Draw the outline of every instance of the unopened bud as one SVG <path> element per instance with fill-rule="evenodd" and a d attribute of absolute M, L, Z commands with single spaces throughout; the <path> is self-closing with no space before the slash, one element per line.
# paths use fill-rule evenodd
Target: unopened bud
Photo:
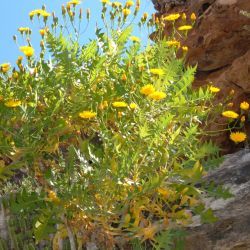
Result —
<path fill-rule="evenodd" d="M 66 9 L 64 5 L 63 4 L 61 10 L 62 8 L 62 14 L 64 17 L 66 13 Z"/>
<path fill-rule="evenodd" d="M 40 46 L 43 50 L 45 46 L 44 45 L 44 41 L 42 39 L 40 42 Z"/>
<path fill-rule="evenodd" d="M 229 94 L 232 95 L 234 95 L 235 91 L 232 89 Z"/>
<path fill-rule="evenodd" d="M 79 13 L 79 19 L 82 19 L 82 8 L 80 8 Z"/>
<path fill-rule="evenodd" d="M 196 20 L 196 14 L 194 13 L 192 13 L 190 17 L 191 20 L 194 21 Z"/>
<path fill-rule="evenodd" d="M 91 13 L 89 7 L 86 11 L 87 19 L 89 20 L 90 19 L 90 15 Z"/>

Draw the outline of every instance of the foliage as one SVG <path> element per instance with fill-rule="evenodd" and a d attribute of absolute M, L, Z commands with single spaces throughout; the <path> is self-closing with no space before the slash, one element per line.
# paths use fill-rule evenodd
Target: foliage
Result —
<path fill-rule="evenodd" d="M 69 242 L 71 249 L 81 249 L 92 242 L 100 249 L 111 249 L 135 242 L 160 249 L 166 249 L 173 237 L 169 230 L 170 226 L 184 226 L 190 223 L 194 214 L 203 214 L 204 222 L 209 222 L 209 218 L 214 219 L 211 211 L 202 206 L 202 197 L 207 187 L 197 189 L 196 185 L 206 173 L 204 167 L 211 157 L 218 159 L 218 149 L 209 142 L 203 143 L 200 139 L 204 133 L 201 125 L 212 112 L 210 102 L 214 95 L 208 88 L 193 90 L 191 86 L 196 68 L 191 66 L 185 67 L 185 47 L 178 58 L 176 53 L 181 50 L 179 43 L 171 42 L 166 38 L 149 43 L 145 47 L 132 35 L 133 27 L 127 24 L 130 6 L 125 7 L 109 6 L 103 1 L 102 15 L 106 30 L 96 28 L 96 38 L 83 45 L 79 39 L 80 31 L 77 30 L 77 1 L 71 1 L 62 10 L 63 19 L 68 21 L 73 28 L 58 25 L 58 18 L 45 11 L 37 10 L 29 14 L 32 20 L 36 14 L 43 22 L 45 27 L 42 32 L 41 51 L 39 58 L 35 58 L 32 49 L 25 47 L 27 66 L 23 65 L 21 57 L 17 62 L 18 69 L 13 68 L 12 74 L 5 69 L 0 78 L 1 111 L 0 132 L 0 151 L 4 164 L 0 169 L 0 179 L 4 180 L 1 185 L 5 185 L 14 173 L 12 169 L 18 168 L 24 176 L 32 177 L 28 185 L 20 181 L 20 188 L 13 192 L 7 193 L 6 203 L 12 214 L 21 217 L 32 225 L 32 235 L 37 243 L 47 240 L 58 250 L 62 241 Z M 144 14 L 139 25 L 158 29 L 160 38 L 163 23 L 154 17 L 146 22 L 148 15 Z M 139 2 L 136 2 L 133 16 L 137 14 Z M 110 9 L 111 28 L 108 23 L 108 8 Z M 65 31 L 70 31 L 72 35 L 65 37 Z M 79 23 L 83 20 L 80 9 Z M 51 17 L 51 29 L 47 28 Z"/>

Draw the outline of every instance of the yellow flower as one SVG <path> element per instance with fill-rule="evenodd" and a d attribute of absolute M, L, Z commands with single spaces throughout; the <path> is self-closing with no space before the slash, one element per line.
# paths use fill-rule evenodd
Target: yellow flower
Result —
<path fill-rule="evenodd" d="M 148 13 L 146 12 L 144 13 L 143 14 L 143 18 L 145 21 L 148 17 Z"/>
<path fill-rule="evenodd" d="M 194 13 L 192 13 L 190 17 L 192 21 L 195 21 L 196 19 L 196 14 Z"/>
<path fill-rule="evenodd" d="M 160 75 L 158 76 L 164 75 L 164 70 L 157 68 L 152 68 L 154 69 L 150 69 L 150 72 L 155 75 Z"/>
<path fill-rule="evenodd" d="M 149 95 L 155 92 L 155 89 L 153 85 L 152 84 L 148 84 L 144 86 L 143 86 L 140 91 L 140 93 L 145 95 Z"/>
<path fill-rule="evenodd" d="M 155 92 L 147 96 L 149 97 L 149 98 L 157 101 L 160 100 L 164 99 L 166 97 L 166 93 L 159 91 L 155 91 Z"/>
<path fill-rule="evenodd" d="M 105 4 L 109 3 L 109 0 L 101 0 L 101 3 Z"/>
<path fill-rule="evenodd" d="M 173 46 L 180 47 L 180 42 L 176 40 L 171 40 L 169 41 L 168 41 L 165 43 L 169 46 Z"/>
<path fill-rule="evenodd" d="M 139 38 L 135 36 L 131 36 L 130 39 L 132 42 L 138 42 L 139 43 L 140 42 L 140 38 Z"/>
<path fill-rule="evenodd" d="M 188 47 L 186 46 L 182 46 L 182 48 L 183 52 L 187 52 L 188 51 Z"/>
<path fill-rule="evenodd" d="M 188 25 L 185 25 L 178 27 L 178 30 L 181 31 L 186 31 L 192 29 L 192 26 Z"/>
<path fill-rule="evenodd" d="M 136 109 L 138 107 L 137 104 L 133 103 L 132 103 L 128 106 L 132 109 Z"/>
<path fill-rule="evenodd" d="M 220 91 L 220 88 L 214 86 L 210 86 L 209 89 L 212 93 L 216 93 Z"/>
<path fill-rule="evenodd" d="M 113 107 L 118 108 L 124 108 L 128 106 L 129 105 L 125 102 L 121 101 L 119 102 L 118 100 L 117 102 L 113 102 L 112 105 Z"/>
<path fill-rule="evenodd" d="M 42 37 L 46 34 L 47 30 L 46 32 L 46 29 L 40 29 L 39 32 Z"/>
<path fill-rule="evenodd" d="M 20 27 L 19 29 L 18 27 L 18 31 L 21 33 L 25 32 L 26 33 L 30 33 L 31 31 L 29 27 Z"/>
<path fill-rule="evenodd" d="M 178 14 L 171 14 L 163 18 L 163 20 L 168 21 L 173 21 L 177 20 L 180 16 L 180 14 L 176 13 Z"/>
<path fill-rule="evenodd" d="M 90 119 L 96 117 L 97 114 L 95 112 L 89 111 L 84 111 L 79 113 L 79 117 L 85 119 Z"/>
<path fill-rule="evenodd" d="M 81 4 L 81 1 L 77 0 L 72 0 L 68 2 L 67 1 L 67 5 L 74 5 L 75 6 Z"/>
<path fill-rule="evenodd" d="M 230 139 L 236 143 L 242 142 L 246 140 L 247 137 L 245 133 L 241 132 L 232 132 L 230 135 Z"/>
<path fill-rule="evenodd" d="M 55 192 L 51 190 L 49 190 L 48 193 L 48 197 L 49 201 L 56 203 L 59 203 L 60 201 L 60 200 L 57 196 Z"/>
<path fill-rule="evenodd" d="M 122 11 L 125 18 L 126 17 L 131 13 L 130 9 L 126 8 L 125 7 Z"/>
<path fill-rule="evenodd" d="M 117 114 L 119 119 L 120 118 L 123 116 L 123 112 L 120 112 L 120 110 Z"/>
<path fill-rule="evenodd" d="M 125 73 L 123 73 L 121 79 L 122 81 L 126 81 L 127 79 L 127 77 Z"/>
<path fill-rule="evenodd" d="M 235 103 L 231 102 L 226 105 L 229 107 L 233 107 L 234 104 Z"/>
<path fill-rule="evenodd" d="M 34 53 L 34 49 L 30 46 L 22 46 L 18 48 L 28 57 L 31 57 Z"/>
<path fill-rule="evenodd" d="M 237 119 L 239 115 L 240 114 L 235 113 L 237 112 L 231 111 L 224 111 L 222 114 L 222 116 L 229 118 Z"/>
<path fill-rule="evenodd" d="M 130 0 L 128 0 L 125 5 L 128 9 L 129 8 L 134 5 L 134 2 Z"/>
<path fill-rule="evenodd" d="M 41 16 L 40 15 L 44 17 L 49 17 L 51 14 L 47 12 L 46 11 L 41 9 L 36 9 L 38 10 L 34 10 L 29 13 L 29 16 L 32 17 L 35 15 Z"/>
<path fill-rule="evenodd" d="M 246 119 L 247 118 L 243 115 L 241 118 L 241 122 L 244 123 Z"/>
<path fill-rule="evenodd" d="M 108 107 L 108 102 L 106 101 L 104 101 L 99 105 L 99 109 L 102 110 Z"/>
<path fill-rule="evenodd" d="M 9 99 L 11 100 L 9 100 L 3 104 L 7 107 L 11 107 L 9 108 L 17 107 L 21 105 L 21 101 L 19 100 Z"/>
<path fill-rule="evenodd" d="M 243 110 L 248 110 L 249 108 L 249 103 L 244 101 L 244 103 L 243 101 L 240 105 L 240 108 Z"/>
<path fill-rule="evenodd" d="M 181 18 L 183 19 L 181 20 L 186 20 L 186 18 L 187 18 L 185 13 L 183 13 Z"/>
<path fill-rule="evenodd" d="M 4 63 L 0 65 L 0 71 L 4 73 L 8 72 L 10 68 L 10 64 L 8 63 Z"/>

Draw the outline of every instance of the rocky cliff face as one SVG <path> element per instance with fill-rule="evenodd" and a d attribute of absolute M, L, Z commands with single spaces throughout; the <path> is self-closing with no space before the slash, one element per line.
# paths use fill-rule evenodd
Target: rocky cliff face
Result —
<path fill-rule="evenodd" d="M 234 102 L 233 110 L 238 111 L 240 102 L 244 100 L 250 101 L 250 0 L 152 0 L 159 15 L 180 12 L 186 12 L 189 16 L 193 11 L 197 16 L 197 20 L 193 30 L 189 34 L 186 40 L 181 42 L 189 47 L 187 58 L 187 63 L 193 65 L 198 64 L 196 80 L 194 86 L 200 86 L 206 84 L 211 81 L 222 90 L 218 96 L 218 102 L 228 96 L 231 89 L 236 90 L 232 101 Z M 233 149 L 228 145 L 228 135 L 222 134 L 216 140 L 220 145 L 223 148 L 228 152 Z M 166 26 L 166 33 L 168 33 L 168 26 Z M 218 129 L 215 125 L 212 130 Z"/>
<path fill-rule="evenodd" d="M 231 191 L 234 197 L 225 200 L 221 199 L 212 199 L 206 200 L 207 205 L 213 209 L 215 214 L 220 219 L 215 224 L 205 225 L 199 225 L 199 221 L 186 231 L 188 231 L 189 235 L 186 239 L 186 250 L 250 250 L 250 191 L 250 150 L 241 150 L 239 152 L 226 156 L 222 166 L 209 174 L 206 178 L 207 181 L 212 181 L 218 184 L 222 184 Z"/>

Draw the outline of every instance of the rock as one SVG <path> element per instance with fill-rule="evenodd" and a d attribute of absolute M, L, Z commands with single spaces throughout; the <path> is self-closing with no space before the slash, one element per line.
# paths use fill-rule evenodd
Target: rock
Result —
<path fill-rule="evenodd" d="M 195 225 L 187 230 L 189 235 L 187 236 L 185 244 L 186 250 L 250 250 L 250 193 L 250 150 L 241 150 L 239 152 L 226 156 L 222 165 L 217 169 L 208 174 L 206 178 L 207 181 L 213 181 L 217 184 L 223 184 L 225 188 L 229 188 L 234 197 L 226 200 L 220 199 L 210 199 L 206 201 L 208 207 L 212 208 L 214 210 L 214 214 L 219 218 L 218 222 L 213 224 Z"/>
<path fill-rule="evenodd" d="M 172 13 L 185 12 L 189 16 L 192 12 L 196 13 L 197 19 L 193 29 L 189 33 L 186 39 L 180 41 L 189 48 L 187 55 L 187 64 L 194 65 L 198 64 L 196 79 L 194 83 L 194 87 L 206 85 L 211 82 L 222 90 L 218 96 L 216 103 L 222 102 L 227 99 L 232 88 L 236 92 L 230 102 L 234 102 L 233 110 L 238 111 L 240 102 L 245 101 L 250 101 L 250 0 L 182 0 L 152 0 L 156 9 L 158 12 L 158 16 Z M 228 133 L 221 133 L 216 137 L 212 139 L 221 146 L 225 153 L 235 151 L 235 147 L 233 143 L 228 142 Z M 210 130 L 221 130 L 225 128 L 220 126 L 212 125 Z M 168 35 L 172 26 L 167 24 L 164 32 Z M 220 122 L 221 118 L 218 118 L 217 122 Z M 190 23 L 189 18 L 186 22 Z"/>

